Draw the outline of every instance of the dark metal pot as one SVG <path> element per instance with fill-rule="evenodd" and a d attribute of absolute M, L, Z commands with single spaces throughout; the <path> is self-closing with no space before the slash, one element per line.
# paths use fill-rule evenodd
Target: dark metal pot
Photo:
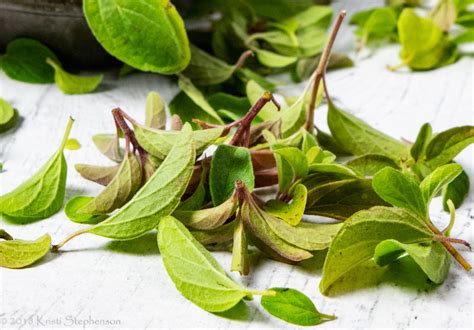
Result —
<path fill-rule="evenodd" d="M 49 47 L 55 52 L 62 63 L 68 66 L 84 68 L 101 68 L 117 64 L 116 60 L 105 51 L 95 39 L 87 24 L 82 11 L 82 0 L 0 0 L 0 49 L 3 53 L 8 42 L 20 37 L 28 37 L 36 39 Z"/>

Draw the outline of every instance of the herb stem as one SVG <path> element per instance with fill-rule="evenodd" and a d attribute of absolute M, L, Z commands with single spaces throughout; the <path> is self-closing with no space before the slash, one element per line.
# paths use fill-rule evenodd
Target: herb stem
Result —
<path fill-rule="evenodd" d="M 69 117 L 68 123 L 62 140 L 60 150 L 62 150 L 64 149 L 69 138 L 70 133 L 74 122 L 74 119 L 71 117 Z"/>
<path fill-rule="evenodd" d="M 338 318 L 334 315 L 330 315 L 321 313 L 319 313 L 321 318 L 332 320 L 336 320 Z"/>
<path fill-rule="evenodd" d="M 466 271 L 469 271 L 473 268 L 451 244 L 449 241 L 439 241 L 453 257 Z M 443 236 L 443 234 L 434 226 L 430 220 L 428 220 L 427 223 L 428 227 L 432 230 L 435 235 L 434 237 L 439 236 Z"/>
<path fill-rule="evenodd" d="M 253 56 L 253 52 L 250 50 L 246 50 L 248 51 L 243 52 L 237 61 L 234 66 L 234 71 L 240 68 L 244 65 L 246 60 L 251 56 Z"/>
<path fill-rule="evenodd" d="M 308 106 L 307 117 L 305 127 L 308 132 L 312 133 L 314 126 L 314 113 L 317 96 L 320 83 L 322 79 L 325 74 L 326 70 L 329 60 L 331 51 L 338 32 L 343 21 L 346 15 L 346 11 L 342 10 L 338 15 L 334 24 L 330 37 L 327 42 L 324 49 L 318 65 L 313 75 L 314 81 L 309 105 Z"/>
<path fill-rule="evenodd" d="M 455 208 L 453 203 L 451 199 L 448 199 L 447 202 L 450 214 L 450 221 L 447 227 L 442 231 L 445 236 L 449 237 L 450 235 L 450 233 L 454 225 L 455 221 Z"/>
<path fill-rule="evenodd" d="M 467 247 L 471 250 L 471 246 L 470 243 L 462 239 L 453 238 L 444 236 L 445 235 L 436 235 L 432 238 L 435 240 L 441 242 L 448 242 L 456 244 L 461 244 Z"/>
<path fill-rule="evenodd" d="M 247 292 L 248 294 L 262 296 L 275 296 L 276 294 L 276 292 L 272 290 L 266 290 L 262 291 L 258 290 L 252 290 Z"/>
<path fill-rule="evenodd" d="M 63 240 L 59 243 L 55 245 L 52 246 L 51 252 L 56 253 L 67 243 L 72 239 L 78 236 L 87 232 L 88 232 L 89 228 L 85 228 L 87 229 L 80 230 L 70 235 Z"/>
<path fill-rule="evenodd" d="M 1 229 L 0 230 L 0 239 L 9 240 L 13 240 L 13 238 L 9 233 L 8 234 L 5 230 Z"/>
<path fill-rule="evenodd" d="M 147 153 L 141 146 L 138 142 L 135 135 L 133 131 L 128 125 L 124 119 L 125 118 L 134 124 L 136 122 L 122 110 L 120 108 L 116 108 L 112 110 L 113 116 L 116 124 L 122 131 L 127 138 L 132 144 L 134 148 L 134 150 L 138 150 L 142 167 L 143 168 L 145 164 L 147 157 Z"/>
<path fill-rule="evenodd" d="M 257 101 L 251 108 L 242 120 L 241 118 L 240 125 L 230 142 L 230 145 L 235 145 L 233 146 L 241 145 L 243 141 L 241 140 L 246 137 L 246 133 L 250 128 L 251 122 L 253 121 L 260 111 L 267 103 L 271 101 L 276 106 L 278 110 L 280 110 L 280 106 L 273 96 L 270 92 L 266 91 Z"/>

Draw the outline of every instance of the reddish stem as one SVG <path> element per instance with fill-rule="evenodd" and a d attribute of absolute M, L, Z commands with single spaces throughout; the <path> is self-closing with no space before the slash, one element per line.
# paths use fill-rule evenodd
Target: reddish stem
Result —
<path fill-rule="evenodd" d="M 144 150 L 138 142 L 134 133 L 132 129 L 128 125 L 124 119 L 125 118 L 134 124 L 135 121 L 122 110 L 119 108 L 114 108 L 112 112 L 116 125 L 121 129 L 125 136 L 128 141 L 133 145 L 134 149 L 138 151 L 140 158 L 142 169 L 145 165 L 146 160 L 148 156 L 147 152 Z"/>
<path fill-rule="evenodd" d="M 346 15 L 346 11 L 344 10 L 339 13 L 334 24 L 330 37 L 327 42 L 324 49 L 318 65 L 313 75 L 315 80 L 312 89 L 310 101 L 308 106 L 307 117 L 305 127 L 308 132 L 312 133 L 314 125 L 314 113 L 317 96 L 320 83 L 323 78 L 325 74 L 326 70 L 329 60 L 331 51 L 338 32 L 343 20 Z"/>

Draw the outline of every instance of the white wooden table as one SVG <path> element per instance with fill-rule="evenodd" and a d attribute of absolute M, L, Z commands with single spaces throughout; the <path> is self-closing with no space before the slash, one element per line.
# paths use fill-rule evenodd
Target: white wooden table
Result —
<path fill-rule="evenodd" d="M 268 315 L 259 305 L 258 298 L 249 303 L 239 319 L 231 320 L 202 311 L 180 295 L 165 272 L 153 233 L 132 242 L 114 242 L 91 235 L 84 235 L 71 242 L 62 254 L 49 256 L 33 267 L 21 270 L 0 269 L 0 328 L 42 328 L 65 327 L 118 328 L 288 328 L 292 327 Z M 82 143 L 81 150 L 65 152 L 69 168 L 67 187 L 67 199 L 76 194 L 95 195 L 102 187 L 82 179 L 72 166 L 79 162 L 106 164 L 107 160 L 95 149 L 91 140 L 93 134 L 113 131 L 112 108 L 119 106 L 138 119 L 143 120 L 146 94 L 151 90 L 157 90 L 168 102 L 177 90 L 175 84 L 165 77 L 149 74 L 134 74 L 119 80 L 109 73 L 103 86 L 97 93 L 80 96 L 65 96 L 53 85 L 31 85 L 12 81 L 0 72 L 0 96 L 12 103 L 20 112 L 23 121 L 18 128 L 0 136 L 0 161 L 4 161 L 4 172 L 0 174 L 0 194 L 7 192 L 32 175 L 57 148 L 69 115 L 76 119 L 72 135 Z M 454 264 L 445 283 L 434 289 L 427 288 L 424 277 L 408 279 L 401 267 L 390 272 L 383 269 L 357 273 L 365 280 L 350 290 L 341 285 L 337 296 L 325 297 L 318 292 L 322 260 L 316 256 L 314 262 L 301 266 L 291 266 L 262 258 L 253 268 L 251 275 L 242 279 L 232 273 L 234 279 L 254 288 L 281 286 L 296 288 L 310 296 L 322 312 L 337 314 L 338 320 L 323 324 L 319 328 L 417 327 L 472 328 L 474 323 L 473 276 Z M 341 105 L 378 128 L 394 136 L 414 140 L 420 125 L 430 121 L 435 131 L 474 123 L 473 94 L 473 58 L 465 57 L 455 64 L 438 70 L 423 73 L 389 72 L 384 65 L 398 63 L 398 46 L 391 46 L 378 50 L 369 58 L 359 60 L 354 68 L 332 72 L 327 77 L 329 87 L 334 99 Z M 49 219 L 25 226 L 18 226 L 1 221 L 0 226 L 18 238 L 33 239 L 50 232 L 55 243 L 79 227 L 60 212 Z M 474 194 L 472 189 L 468 198 L 458 211 L 453 236 L 473 242 Z M 474 179 L 474 148 L 470 147 L 457 159 L 467 170 L 469 176 Z M 350 49 L 354 43 L 352 31 L 345 25 L 338 41 L 338 49 Z M 441 227 L 448 222 L 448 215 L 442 212 L 439 197 L 432 205 L 432 217 Z M 231 254 L 222 252 L 214 255 L 229 270 Z M 348 7 L 350 15 L 359 4 L 355 1 L 342 1 L 336 8 Z M 326 111 L 323 106 L 316 114 L 317 122 L 325 122 Z M 460 248 L 471 265 L 474 261 L 472 253 Z M 379 1 L 364 1 L 363 5 L 369 7 Z M 290 90 L 296 93 L 303 86 L 291 86 Z"/>

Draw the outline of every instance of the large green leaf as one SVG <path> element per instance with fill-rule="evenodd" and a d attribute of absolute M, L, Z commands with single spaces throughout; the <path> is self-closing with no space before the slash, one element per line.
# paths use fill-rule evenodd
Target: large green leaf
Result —
<path fill-rule="evenodd" d="M 188 64 L 190 60 L 190 52 L 188 40 L 183 21 L 176 9 L 168 0 L 83 0 L 84 12 L 88 23 L 94 35 L 105 49 L 111 54 L 132 67 L 145 71 L 150 71 L 165 74 L 173 74 L 182 71 Z"/>
<path fill-rule="evenodd" d="M 398 208 L 388 207 L 374 207 L 368 210 L 364 210 L 357 213 L 345 221 L 344 225 L 333 240 L 329 249 L 325 262 L 323 270 L 323 277 L 320 283 L 320 291 L 325 294 L 333 283 L 345 274 L 357 266 L 370 259 L 374 256 L 375 248 L 379 243 L 388 239 L 394 239 L 403 243 L 419 243 L 431 240 L 432 233 L 424 222 L 422 218 L 407 210 Z"/>

